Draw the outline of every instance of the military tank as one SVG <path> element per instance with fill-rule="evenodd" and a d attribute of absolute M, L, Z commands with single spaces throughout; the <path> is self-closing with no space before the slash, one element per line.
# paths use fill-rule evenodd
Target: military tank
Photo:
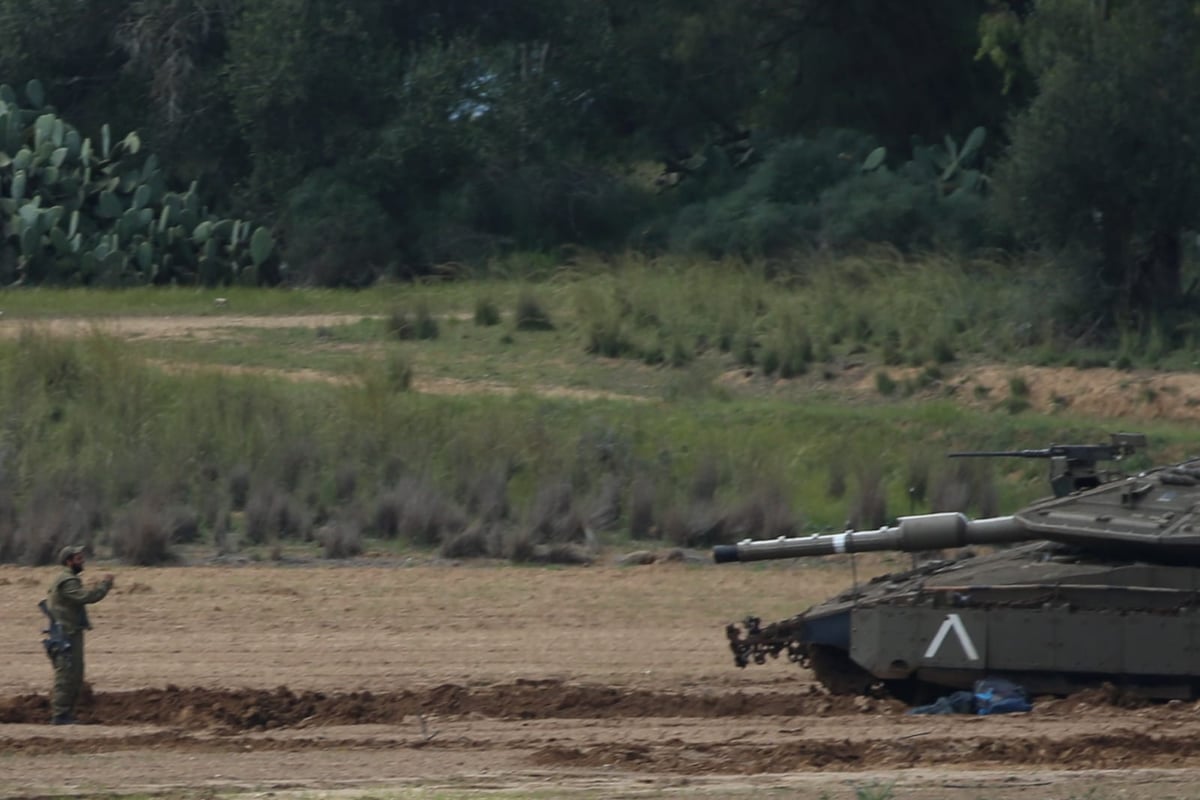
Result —
<path fill-rule="evenodd" d="M 1105 682 L 1147 698 L 1191 698 L 1200 694 L 1200 457 L 1127 475 L 1101 465 L 1125 458 L 1146 444 L 1141 434 L 1113 434 L 1108 445 L 1056 445 L 1036 450 L 959 453 L 951 455 L 1049 459 L 1052 494 L 1008 516 L 972 520 L 956 512 L 900 517 L 894 526 L 873 530 L 745 542 L 713 548 L 718 563 L 797 558 L 878 551 L 925 553 L 963 547 L 967 550 L 858 584 L 790 619 L 768 624 L 753 616 L 726 629 L 739 668 L 782 655 L 812 672 L 834 694 L 885 692 L 910 702 L 921 702 L 944 689 L 966 689 L 983 677 L 1005 677 L 1032 693 L 1066 694 Z"/>

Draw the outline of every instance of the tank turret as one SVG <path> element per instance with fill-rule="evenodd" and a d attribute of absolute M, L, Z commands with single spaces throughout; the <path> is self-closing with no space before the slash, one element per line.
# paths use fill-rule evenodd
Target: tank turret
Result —
<path fill-rule="evenodd" d="M 1191 697 L 1200 694 L 1200 458 L 1127 475 L 1099 467 L 1102 462 L 1121 460 L 1146 443 L 1140 434 L 1116 434 L 1109 445 L 1053 445 L 1045 449 L 957 453 L 952 456 L 1048 458 L 1054 495 L 1004 516 L 972 520 L 957 512 L 907 516 L 881 529 L 745 542 L 713 548 L 714 560 L 723 563 L 884 551 L 919 552 L 978 546 L 996 550 L 985 555 L 966 553 L 858 584 L 790 619 L 766 625 L 753 616 L 726 630 L 738 667 L 784 654 L 812 671 L 834 693 L 885 691 L 909 700 L 943 688 L 968 688 L 977 678 L 1000 676 L 1019 682 L 1032 692 L 1063 693 L 1108 681 L 1149 697 Z"/>

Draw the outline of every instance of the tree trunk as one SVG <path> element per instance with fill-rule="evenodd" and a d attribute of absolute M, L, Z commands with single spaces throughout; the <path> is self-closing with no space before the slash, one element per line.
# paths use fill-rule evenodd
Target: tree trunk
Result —
<path fill-rule="evenodd" d="M 1136 309 L 1152 313 L 1169 309 L 1177 305 L 1182 298 L 1182 257 L 1180 232 L 1174 228 L 1156 230 L 1151 234 L 1136 262 L 1137 281 L 1133 288 L 1132 300 Z"/>
<path fill-rule="evenodd" d="M 1102 215 L 1101 246 L 1103 289 L 1114 292 L 1114 319 L 1127 319 L 1136 306 L 1134 295 L 1137 283 L 1137 266 L 1131 257 L 1132 229 L 1132 215 L 1126 210 L 1105 210 Z"/>

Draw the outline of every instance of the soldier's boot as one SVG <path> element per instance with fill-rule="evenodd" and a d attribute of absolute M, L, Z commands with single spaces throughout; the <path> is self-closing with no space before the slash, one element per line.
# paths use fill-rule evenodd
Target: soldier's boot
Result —
<path fill-rule="evenodd" d="M 57 725 L 68 725 L 79 724 L 73 715 L 67 713 L 53 716 L 50 724 Z"/>

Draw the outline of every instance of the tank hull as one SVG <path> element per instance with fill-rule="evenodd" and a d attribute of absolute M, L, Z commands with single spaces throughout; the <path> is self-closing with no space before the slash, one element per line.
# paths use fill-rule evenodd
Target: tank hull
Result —
<path fill-rule="evenodd" d="M 1200 568 L 1101 559 L 1088 552 L 1043 542 L 984 556 L 932 563 L 914 571 L 882 576 L 812 608 L 795 618 L 763 627 L 755 621 L 730 629 L 730 642 L 739 665 L 786 653 L 793 660 L 811 668 L 825 685 L 837 693 L 867 692 L 879 686 L 905 698 L 939 689 L 967 688 L 983 677 L 1006 677 L 1037 693 L 1064 693 L 1107 682 L 1148 698 L 1182 698 L 1195 696 L 1200 680 Z"/>

